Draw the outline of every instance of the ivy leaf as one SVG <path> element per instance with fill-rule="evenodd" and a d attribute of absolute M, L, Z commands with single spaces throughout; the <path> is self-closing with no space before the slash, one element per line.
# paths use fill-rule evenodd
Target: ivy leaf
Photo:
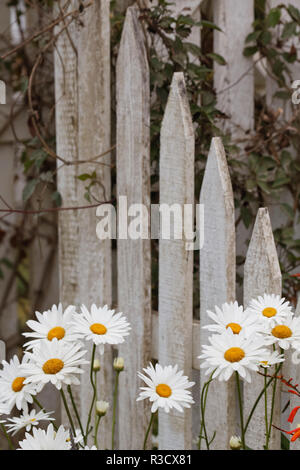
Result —
<path fill-rule="evenodd" d="M 36 186 L 38 182 L 38 179 L 34 178 L 36 179 L 32 179 L 28 182 L 23 191 L 23 201 L 27 201 L 33 194 L 35 190 Z"/>
<path fill-rule="evenodd" d="M 77 178 L 82 181 L 85 181 L 92 178 L 90 174 L 85 173 L 80 175 Z"/>
<path fill-rule="evenodd" d="M 293 22 L 289 22 L 291 23 L 286 23 L 284 26 L 281 36 L 283 39 L 287 39 L 289 38 L 296 33 L 297 24 Z"/>
<path fill-rule="evenodd" d="M 212 22 L 205 20 L 201 20 L 200 22 L 196 23 L 196 26 L 201 26 L 206 27 L 212 29 L 219 30 L 217 31 L 223 32 L 222 29 Z"/>
<path fill-rule="evenodd" d="M 249 57 L 255 54 L 258 50 L 257 46 L 251 46 L 244 48 L 243 54 L 245 57 Z"/>
<path fill-rule="evenodd" d="M 280 22 L 281 12 L 279 8 L 272 8 L 269 13 L 266 20 L 267 26 L 272 27 L 274 27 Z"/>
<path fill-rule="evenodd" d="M 293 219 L 294 221 L 294 218 L 295 214 L 293 209 L 289 204 L 285 203 L 281 203 L 280 205 L 288 215 L 292 221 Z"/>
<path fill-rule="evenodd" d="M 208 53 L 207 56 L 215 61 L 220 65 L 226 65 L 226 61 L 221 55 L 214 53 Z"/>
<path fill-rule="evenodd" d="M 62 204 L 62 199 L 61 194 L 57 191 L 56 191 L 52 193 L 51 198 L 54 202 L 57 207 L 60 207 Z"/>

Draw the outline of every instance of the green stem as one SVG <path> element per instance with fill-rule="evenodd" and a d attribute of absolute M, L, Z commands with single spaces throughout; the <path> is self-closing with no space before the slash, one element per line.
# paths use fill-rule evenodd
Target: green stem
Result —
<path fill-rule="evenodd" d="M 98 416 L 97 414 L 96 419 L 95 428 L 94 443 L 97 449 L 99 450 L 98 439 L 98 430 L 100 422 L 101 416 Z"/>
<path fill-rule="evenodd" d="M 84 432 L 80 417 L 75 401 L 72 392 L 71 387 L 69 384 L 67 387 L 68 394 L 69 394 L 72 405 L 74 411 L 80 428 L 82 436 L 84 436 Z"/>
<path fill-rule="evenodd" d="M 268 430 L 268 408 L 267 403 L 268 405 L 267 396 L 267 379 L 266 370 L 265 368 L 264 379 L 264 386 L 265 392 L 264 390 L 265 402 L 265 422 L 266 434 L 266 438 L 267 440 Z M 267 442 L 266 440 L 266 444 L 267 446 Z"/>
<path fill-rule="evenodd" d="M 111 447 L 112 445 L 112 450 L 114 450 L 114 441 L 115 429 L 116 415 L 117 401 L 118 393 L 118 389 L 119 377 L 120 371 L 116 371 L 115 385 L 114 389 L 113 404 L 113 409 L 112 428 L 112 442 Z"/>
<path fill-rule="evenodd" d="M 69 408 L 67 402 L 63 389 L 60 390 L 60 391 L 62 398 L 65 409 L 66 412 L 68 417 L 69 421 L 73 434 L 74 438 L 76 434 L 75 430 L 75 427 L 73 421 Z"/>
<path fill-rule="evenodd" d="M 15 450 L 12 442 L 10 437 L 7 432 L 4 424 L 2 423 L 0 423 L 2 431 L 4 435 L 7 440 L 9 447 L 10 450 Z"/>
<path fill-rule="evenodd" d="M 147 438 L 148 440 L 149 433 L 152 426 L 154 417 L 154 413 L 151 413 L 151 418 L 145 435 L 143 447 L 143 450 L 146 450 Z"/>
<path fill-rule="evenodd" d="M 201 424 L 199 436 L 198 448 L 200 451 L 201 447 L 202 431 L 204 432 L 204 437 L 206 444 L 207 450 L 209 450 L 209 446 L 210 444 L 208 438 L 205 421 L 205 414 L 207 398 L 209 386 L 212 380 L 212 376 L 214 372 L 211 375 L 210 379 L 204 385 L 201 394 L 201 398 L 200 402 L 201 408 Z"/>
<path fill-rule="evenodd" d="M 32 397 L 35 404 L 42 410 L 46 412 L 45 406 L 44 408 L 43 406 L 34 395 L 33 397 Z M 52 422 L 53 426 L 56 431 L 58 430 L 58 427 L 54 424 L 56 423 Z"/>
<path fill-rule="evenodd" d="M 271 377 L 266 386 L 266 387 L 264 387 L 258 396 L 251 410 L 245 425 L 244 431 L 246 435 L 246 432 L 249 425 L 254 412 L 261 398 L 264 394 L 265 390 L 265 388 L 268 388 L 271 383 L 273 382 L 274 378 L 275 377 Z M 280 365 L 276 368 L 275 373 L 274 375 L 276 376 L 282 366 L 282 363 L 280 363 Z"/>
<path fill-rule="evenodd" d="M 246 449 L 245 438 L 244 422 L 243 415 L 243 407 L 241 390 L 240 383 L 239 375 L 237 371 L 235 373 L 236 378 L 236 382 L 238 394 L 239 406 L 240 415 L 241 435 L 242 447 L 244 450 Z"/>
<path fill-rule="evenodd" d="M 272 394 L 271 412 L 270 417 L 269 428 L 267 432 L 266 443 L 265 450 L 268 450 L 269 446 L 269 442 L 271 437 L 272 425 L 274 411 L 275 399 L 276 394 L 277 378 L 275 378 Z"/>
<path fill-rule="evenodd" d="M 86 432 L 84 438 L 84 442 L 86 446 L 87 443 L 87 439 L 89 432 L 89 428 L 91 420 L 92 412 L 94 408 L 94 405 L 96 397 L 96 387 L 93 380 L 93 367 L 96 349 L 96 345 L 94 343 L 93 347 L 91 360 L 90 371 L 90 380 L 93 390 L 93 395 L 88 417 L 86 428 Z"/>

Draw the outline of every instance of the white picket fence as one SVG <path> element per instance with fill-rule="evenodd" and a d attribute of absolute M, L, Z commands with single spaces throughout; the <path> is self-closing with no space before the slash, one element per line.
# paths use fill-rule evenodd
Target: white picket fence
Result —
<path fill-rule="evenodd" d="M 141 449 L 150 411 L 148 402 L 136 402 L 140 384 L 136 374 L 154 358 L 163 365 L 176 364 L 190 377 L 203 384 L 203 378 L 198 358 L 202 345 L 207 343 L 207 331 L 200 328 L 208 323 L 206 311 L 225 302 L 234 300 L 236 295 L 236 236 L 233 192 L 224 149 L 219 137 L 212 139 L 199 201 L 194 200 L 194 130 L 182 73 L 174 73 L 161 130 L 160 169 L 160 204 L 193 204 L 199 202 L 204 205 L 204 245 L 200 252 L 200 322 L 193 320 L 193 251 L 185 250 L 185 240 L 161 240 L 159 244 L 159 312 L 151 312 L 151 240 L 117 240 L 117 309 L 123 311 L 132 326 L 130 337 L 117 351 L 125 358 L 126 370 L 120 376 L 118 416 L 118 449 Z M 65 207 L 86 205 L 84 185 L 77 177 L 81 174 L 96 171 L 102 183 L 98 196 L 100 200 L 111 200 L 110 174 L 111 156 L 107 154 L 95 161 L 94 157 L 110 149 L 111 125 L 109 14 L 109 0 L 98 0 L 82 14 L 81 26 L 74 22 L 59 36 L 55 54 L 57 153 L 64 161 L 57 162 L 57 184 Z M 136 6 L 128 7 L 117 63 L 116 150 L 117 196 L 127 196 L 129 203 L 142 203 L 150 209 L 150 99 L 149 72 L 144 34 Z M 60 301 L 64 304 L 111 304 L 114 298 L 112 277 L 113 251 L 109 240 L 100 241 L 96 235 L 97 218 L 93 209 L 61 212 L 59 216 L 59 269 Z M 250 30 L 253 19 L 253 1 L 226 0 L 226 2 L 214 1 L 214 20 L 227 34 L 215 32 L 215 52 L 226 57 L 227 65 L 222 68 L 216 65 L 215 84 L 221 109 L 232 116 L 232 134 L 238 138 L 241 131 L 253 129 L 254 111 L 254 76 L 250 58 L 242 57 L 243 39 Z M 244 305 L 248 305 L 250 299 L 264 293 L 281 294 L 281 275 L 267 207 L 258 212 L 244 268 Z M 231 436 L 239 430 L 233 385 L 230 380 L 227 384 L 213 383 L 209 395 L 206 414 L 209 435 L 216 432 L 212 448 L 226 449 Z M 194 396 L 196 405 L 183 413 L 159 413 L 159 448 L 164 449 L 191 449 L 200 429 L 199 388 L 195 387 Z M 99 387 L 102 399 L 110 400 L 113 392 L 112 358 L 116 351 L 107 347 L 99 377 Z M 264 415 L 259 405 L 247 433 L 247 446 L 261 449 L 264 436 Z M 261 386 L 260 376 L 253 376 L 252 385 L 244 387 L 245 413 L 249 412 Z M 75 395 L 82 410 L 83 418 L 92 391 L 87 381 L 83 381 Z M 111 418 L 109 414 L 103 424 L 100 441 L 102 448 L 110 448 Z M 280 426 L 280 393 L 278 393 L 273 422 Z M 280 449 L 280 432 L 272 433 L 271 448 Z M 285 370 L 296 379 L 299 372 L 291 368 L 287 359 Z M 76 0 L 72 0 L 70 9 L 76 5 Z"/>

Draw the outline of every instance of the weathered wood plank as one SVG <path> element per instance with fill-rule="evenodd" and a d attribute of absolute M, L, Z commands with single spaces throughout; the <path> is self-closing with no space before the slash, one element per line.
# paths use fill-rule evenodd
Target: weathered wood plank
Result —
<path fill-rule="evenodd" d="M 76 50 L 77 46 L 77 25 L 73 22 L 58 36 L 54 56 L 55 71 L 56 131 L 56 150 L 58 155 L 68 161 L 75 163 L 78 159 L 78 63 Z M 79 263 L 78 265 L 80 215 L 78 211 L 60 212 L 58 218 L 58 241 L 59 263 L 59 280 L 60 300 L 65 308 L 69 305 L 80 305 L 79 282 Z M 57 188 L 61 195 L 64 206 L 74 207 L 78 206 L 78 169 L 76 165 L 63 165 L 61 161 L 57 161 Z M 80 387 L 74 387 L 75 402 L 80 403 Z M 68 423 L 66 415 L 62 411 L 62 423 Z M 76 2 L 73 0 L 69 6 L 70 11 L 76 7 Z M 54 5 L 55 16 L 59 13 L 58 5 Z M 63 29 L 61 25 L 56 28 L 55 33 Z"/>
<path fill-rule="evenodd" d="M 0 340 L 0 362 L 5 359 L 6 356 L 5 351 L 6 353 L 5 349 L 5 345 L 4 341 Z"/>
<path fill-rule="evenodd" d="M 247 254 L 244 269 L 244 303 L 245 309 L 249 304 L 250 300 L 264 294 L 264 293 L 281 295 L 281 288 L 282 282 L 280 269 L 269 216 L 267 208 L 260 208 L 258 212 Z M 249 447 L 255 449 L 262 449 L 265 438 L 264 405 L 261 401 L 255 411 L 247 431 L 247 437 L 246 442 Z M 258 395 L 263 387 L 263 378 L 257 374 L 253 372 L 251 386 L 244 387 L 244 406 L 245 416 L 248 416 L 251 409 Z M 280 449 L 280 432 L 272 430 L 270 445 L 270 449 Z M 277 393 L 273 423 L 280 427 L 280 393 Z"/>
<path fill-rule="evenodd" d="M 108 0 L 96 0 L 93 5 L 85 10 L 81 16 L 81 25 L 78 32 L 78 153 L 80 161 L 88 161 L 111 147 L 111 134 L 110 57 L 110 9 Z M 80 214 L 80 224 L 78 228 L 79 249 L 78 256 L 78 264 L 81 274 L 78 286 L 80 302 L 84 304 L 89 308 L 94 303 L 98 306 L 111 305 L 112 299 L 111 239 L 99 240 L 96 234 L 96 225 L 98 221 L 94 210 L 82 210 Z M 109 201 L 111 196 L 111 173 L 110 169 L 111 157 L 109 154 L 92 162 L 78 165 L 77 174 L 92 174 L 95 170 L 99 184 L 92 190 L 92 195 L 100 201 Z M 102 400 L 110 401 L 113 394 L 113 387 L 112 348 L 107 346 L 103 357 L 100 358 L 101 370 L 98 374 L 98 388 Z M 99 444 L 102 449 L 109 448 L 111 444 L 112 405 L 101 425 L 102 430 L 99 434 Z M 81 407 L 83 423 L 87 420 L 88 409 L 92 393 L 92 388 L 89 381 L 82 381 L 81 390 Z M 77 205 L 86 205 L 85 192 L 86 182 L 79 182 L 77 193 Z"/>
<path fill-rule="evenodd" d="M 248 58 L 243 55 L 244 43 L 244 38 L 251 32 L 254 19 L 254 4 L 253 0 L 247 0 L 242 2 L 239 0 L 227 0 L 226 2 L 219 0 L 214 0 L 213 5 L 214 21 L 223 31 L 214 30 L 214 52 L 224 57 L 227 65 L 223 66 L 214 61 L 214 84 L 216 89 L 218 106 L 220 110 L 230 116 L 230 119 L 225 121 L 224 129 L 232 134 L 233 138 L 237 138 L 243 136 L 245 131 L 253 129 L 254 121 L 254 70 L 252 58 Z"/>
<path fill-rule="evenodd" d="M 186 249 L 184 236 L 179 239 L 161 239 L 159 246 L 159 362 L 163 365 L 177 365 L 191 378 L 192 360 L 192 330 L 193 272 L 193 252 Z M 193 204 L 194 200 L 194 135 L 192 121 L 185 86 L 183 73 L 175 73 L 172 81 L 170 93 L 163 120 L 161 131 L 160 170 L 160 205 L 180 204 L 182 212 L 184 204 Z M 192 444 L 191 421 L 191 410 L 187 410 L 182 414 L 178 412 L 169 413 L 159 412 L 159 448 L 164 449 L 173 449 L 175 442 L 178 449 L 190 449 Z"/>
<path fill-rule="evenodd" d="M 128 7 L 121 41 L 117 66 L 117 196 L 127 196 L 127 206 L 134 204 L 143 204 L 150 214 L 150 96 L 149 73 L 143 31 L 138 18 L 139 14 L 137 7 Z M 119 349 L 119 353 L 126 359 L 125 372 L 120 375 L 119 401 L 119 449 L 138 449 L 142 447 L 150 412 L 149 404 L 145 402 L 136 402 L 140 384 L 137 378 L 137 372 L 147 365 L 151 357 L 151 252 L 149 236 L 149 227 L 146 231 L 146 239 L 120 239 L 120 230 L 117 249 L 118 271 L 118 308 L 127 316 L 132 328 L 130 336 Z M 148 225 L 150 220 L 146 217 Z M 125 228 L 127 232 L 127 221 Z"/>
<path fill-rule="evenodd" d="M 202 327 L 212 322 L 205 312 L 214 309 L 215 305 L 220 306 L 225 302 L 235 301 L 235 226 L 233 193 L 224 149 L 220 138 L 213 138 L 207 161 L 200 197 L 200 203 L 204 205 L 205 222 L 204 227 L 204 245 L 200 252 L 200 326 Z M 210 436 L 217 430 L 215 439 L 212 445 L 216 449 L 227 449 L 230 437 L 235 433 L 235 408 L 232 401 L 234 394 L 234 383 L 231 379 L 228 383 L 212 382 L 208 399 L 206 412 L 208 432 Z M 200 344 L 207 344 L 211 333 L 200 328 Z M 201 388 L 207 380 L 207 376 L 201 371 Z"/>

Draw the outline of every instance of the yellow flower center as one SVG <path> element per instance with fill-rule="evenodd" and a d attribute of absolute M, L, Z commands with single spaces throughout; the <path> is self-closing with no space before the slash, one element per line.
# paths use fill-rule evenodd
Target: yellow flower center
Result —
<path fill-rule="evenodd" d="M 235 323 L 229 323 L 228 325 L 227 323 L 226 329 L 228 328 L 232 328 L 231 329 L 234 334 L 239 334 L 242 328 L 239 324 Z"/>
<path fill-rule="evenodd" d="M 55 358 L 51 359 L 49 359 L 49 360 L 45 362 L 42 368 L 45 374 L 53 374 L 53 375 L 57 373 L 64 367 L 64 363 L 62 360 Z"/>
<path fill-rule="evenodd" d="M 232 347 L 225 351 L 224 356 L 225 360 L 232 363 L 241 361 L 245 356 L 245 353 L 241 348 L 237 347 Z"/>
<path fill-rule="evenodd" d="M 12 383 L 12 389 L 14 392 L 18 392 L 21 391 L 24 385 L 23 383 L 25 379 L 25 377 L 16 377 Z"/>
<path fill-rule="evenodd" d="M 95 334 L 99 335 L 103 335 L 107 332 L 107 328 L 102 324 L 98 323 L 95 323 L 90 326 L 90 330 Z"/>
<path fill-rule="evenodd" d="M 50 330 L 49 331 L 47 337 L 49 341 L 51 341 L 55 338 L 57 338 L 59 340 L 61 340 L 65 335 L 65 329 L 62 327 L 59 326 L 55 327 Z"/>
<path fill-rule="evenodd" d="M 290 328 L 288 326 L 284 325 L 278 325 L 274 327 L 271 332 L 273 336 L 274 336 L 281 339 L 288 338 L 292 336 L 292 332 Z"/>
<path fill-rule="evenodd" d="M 265 308 L 262 312 L 263 316 L 268 317 L 266 318 L 270 318 L 276 315 L 277 313 L 277 309 L 276 309 L 272 307 L 269 307 Z"/>
<path fill-rule="evenodd" d="M 268 365 L 268 361 L 260 361 L 261 364 Z"/>
<path fill-rule="evenodd" d="M 160 384 L 156 386 L 156 393 L 160 396 L 165 398 L 169 398 L 167 397 L 171 396 L 172 392 L 171 388 L 168 385 L 164 384 Z"/>

